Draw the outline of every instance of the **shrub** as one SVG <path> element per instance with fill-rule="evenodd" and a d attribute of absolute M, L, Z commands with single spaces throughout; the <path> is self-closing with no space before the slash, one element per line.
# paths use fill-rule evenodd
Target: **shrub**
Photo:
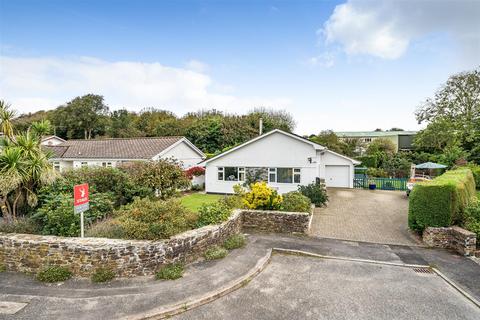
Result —
<path fill-rule="evenodd" d="M 114 213 L 118 220 L 124 232 L 125 237 L 131 239 L 157 240 L 161 239 L 165 239 L 177 234 L 193 228 L 197 222 L 197 218 L 196 214 L 183 207 L 178 199 L 170 199 L 165 201 L 148 199 L 149 198 L 141 199 L 137 198 L 133 203 L 122 207 Z"/>
<path fill-rule="evenodd" d="M 244 235 L 242 234 L 237 234 L 229 237 L 224 241 L 223 246 L 225 249 L 230 250 L 231 250 L 244 247 L 246 243 L 246 239 Z"/>
<path fill-rule="evenodd" d="M 476 199 L 471 204 L 467 206 L 465 210 L 464 221 L 463 225 L 466 229 L 475 233 L 476 233 L 477 239 L 477 243 L 480 243 L 480 200 Z"/>
<path fill-rule="evenodd" d="M 91 194 L 98 193 L 111 193 L 114 198 L 114 204 L 117 206 L 131 202 L 135 196 L 142 197 L 153 196 L 155 192 L 143 185 L 134 183 L 127 173 L 117 168 L 93 167 L 88 167 L 71 170 L 68 170 L 62 173 L 62 178 L 56 180 L 54 184 L 41 190 L 41 199 L 51 196 L 53 194 L 64 193 L 71 194 L 73 191 L 73 186 L 77 184 L 85 183 L 89 184 Z"/>
<path fill-rule="evenodd" d="M 177 190 L 185 189 L 190 186 L 190 181 L 185 174 L 178 162 L 170 159 L 163 159 L 156 161 L 148 161 L 134 162 L 123 165 L 121 169 L 127 173 L 136 185 L 141 185 L 156 193 L 161 199 L 166 199 L 175 195 L 179 191 Z"/>
<path fill-rule="evenodd" d="M 43 282 L 47 282 L 49 283 L 65 281 L 71 278 L 72 277 L 72 273 L 71 272 L 68 268 L 64 267 L 55 266 L 51 266 L 49 267 L 44 268 L 40 271 L 39 271 L 36 277 L 39 281 Z"/>
<path fill-rule="evenodd" d="M 197 226 L 200 227 L 212 224 L 217 224 L 226 221 L 230 216 L 233 210 L 222 201 L 215 201 L 217 202 L 202 204 L 199 209 Z"/>
<path fill-rule="evenodd" d="M 121 239 L 125 237 L 125 233 L 123 228 L 121 224 L 118 220 L 114 219 L 109 219 L 95 223 L 89 228 L 85 232 L 87 237 L 107 238 L 114 239 Z"/>
<path fill-rule="evenodd" d="M 278 195 L 277 191 L 271 188 L 264 182 L 256 182 L 258 183 L 251 184 L 250 187 L 251 190 L 243 195 L 243 202 L 246 207 L 250 209 L 272 210 L 276 210 L 280 209 L 282 201 L 282 196 Z"/>
<path fill-rule="evenodd" d="M 313 183 L 310 184 L 305 186 L 301 185 L 298 187 L 298 191 L 302 194 L 310 199 L 313 204 L 318 207 L 324 205 L 328 200 L 328 196 L 325 189 L 319 184 Z"/>
<path fill-rule="evenodd" d="M 41 227 L 41 233 L 47 235 L 69 236 L 74 237 L 80 235 L 80 220 L 79 215 L 74 213 L 73 208 L 73 196 L 61 193 L 59 194 L 54 194 L 44 199 L 43 204 L 32 217 Z M 113 210 L 113 196 L 109 193 L 95 193 L 90 195 L 90 209 L 84 213 L 85 225 L 89 225 L 98 220 L 106 218 Z"/>
<path fill-rule="evenodd" d="M 203 184 L 194 184 L 193 186 L 192 184 L 191 190 L 194 191 L 201 191 L 205 189 L 205 185 Z"/>
<path fill-rule="evenodd" d="M 283 195 L 283 200 L 282 205 L 281 207 L 282 211 L 295 212 L 310 212 L 311 207 L 311 203 L 310 199 L 299 192 L 297 191 L 292 191 L 294 192 L 290 192 Z"/>
<path fill-rule="evenodd" d="M 206 260 L 210 260 L 221 259 L 227 256 L 228 252 L 226 249 L 218 246 L 214 246 L 210 248 L 205 252 L 204 257 Z"/>
<path fill-rule="evenodd" d="M 227 206 L 232 209 L 236 209 L 243 208 L 243 202 L 242 197 L 235 195 L 229 195 L 224 197 L 220 200 L 219 201 L 223 203 Z"/>
<path fill-rule="evenodd" d="M 431 181 L 416 184 L 411 193 L 409 199 L 409 215 L 408 220 L 410 229 L 421 231 L 427 227 L 446 227 L 456 223 L 461 223 L 465 209 L 472 200 L 475 195 L 475 186 L 471 170 L 463 168 L 449 171 Z"/>
<path fill-rule="evenodd" d="M 205 170 L 203 167 L 195 166 L 185 170 L 185 173 L 188 179 L 193 179 L 193 177 L 196 177 L 201 176 L 205 174 Z"/>
<path fill-rule="evenodd" d="M 468 166 L 471 170 L 475 181 L 476 189 L 480 189 L 480 165 L 471 164 Z"/>
<path fill-rule="evenodd" d="M 40 227 L 35 221 L 28 217 L 21 217 L 16 220 L 9 222 L 4 221 L 0 223 L 0 232 L 9 233 L 14 233 L 35 234 L 40 231 Z"/>
<path fill-rule="evenodd" d="M 375 177 L 388 177 L 388 172 L 381 168 L 368 168 L 366 173 L 368 176 Z"/>
<path fill-rule="evenodd" d="M 182 277 L 184 272 L 184 265 L 181 263 L 176 263 L 174 264 L 170 264 L 162 268 L 155 274 L 155 278 L 158 280 L 175 280 Z"/>
<path fill-rule="evenodd" d="M 4 264 L 0 264 L 0 274 L 2 272 L 6 272 L 6 266 Z"/>
<path fill-rule="evenodd" d="M 97 283 L 109 282 L 115 278 L 115 273 L 112 269 L 108 268 L 100 267 L 95 270 L 91 277 L 92 282 Z"/>

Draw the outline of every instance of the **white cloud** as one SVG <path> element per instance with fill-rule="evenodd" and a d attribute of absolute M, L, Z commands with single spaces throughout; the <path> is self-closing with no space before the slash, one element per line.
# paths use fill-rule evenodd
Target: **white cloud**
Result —
<path fill-rule="evenodd" d="M 335 62 L 335 55 L 332 51 L 328 51 L 323 53 L 316 56 L 312 57 L 307 60 L 307 64 L 314 67 L 318 66 L 326 68 L 330 68 L 334 66 Z"/>
<path fill-rule="evenodd" d="M 443 33 L 459 44 L 462 50 L 462 58 L 472 60 L 477 63 L 480 55 L 480 1 L 463 0 L 455 1 L 442 0 L 432 1 L 393 1 L 373 0 L 369 1 L 349 0 L 345 3 L 337 6 L 332 14 L 319 32 L 325 40 L 327 45 L 336 43 L 341 45 L 347 54 L 367 54 L 386 59 L 397 59 L 405 53 L 411 42 L 433 33 Z"/>
<path fill-rule="evenodd" d="M 209 68 L 208 64 L 202 62 L 194 59 L 192 59 L 185 64 L 186 69 L 187 69 L 201 73 L 207 72 Z"/>
<path fill-rule="evenodd" d="M 146 63 L 126 61 L 111 62 L 89 57 L 61 59 L 57 58 L 21 58 L 1 56 L 0 61 L 1 76 L 0 80 L 0 97 L 10 102 L 19 112 L 29 112 L 41 109 L 50 109 L 66 102 L 77 96 L 89 93 L 102 94 L 105 98 L 106 102 L 112 109 L 125 108 L 136 111 L 144 107 L 153 107 L 166 108 L 180 115 L 186 112 L 193 111 L 203 108 L 215 108 L 226 111 L 244 112 L 256 106 L 270 106 L 284 109 L 292 103 L 286 98 L 242 97 L 231 94 L 222 93 L 217 88 L 222 85 L 216 83 L 206 74 L 191 70 L 165 66 L 159 63 Z"/>

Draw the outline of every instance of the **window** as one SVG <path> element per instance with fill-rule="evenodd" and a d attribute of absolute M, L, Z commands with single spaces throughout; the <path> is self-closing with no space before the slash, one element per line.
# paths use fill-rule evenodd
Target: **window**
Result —
<path fill-rule="evenodd" d="M 57 171 L 60 171 L 60 162 L 53 162 L 53 169 Z"/>
<path fill-rule="evenodd" d="M 81 162 L 81 167 L 88 167 L 88 162 Z"/>
<path fill-rule="evenodd" d="M 301 169 L 299 168 L 269 168 L 269 182 L 278 183 L 300 183 L 301 179 Z"/>
<path fill-rule="evenodd" d="M 296 169 L 298 168 L 294 169 L 293 177 L 294 179 L 294 183 L 300 183 L 301 181 L 301 169 Z"/>
<path fill-rule="evenodd" d="M 238 168 L 239 181 L 245 181 L 245 168 Z"/>
<path fill-rule="evenodd" d="M 372 140 L 372 138 L 364 138 L 364 142 L 371 142 Z"/>
<path fill-rule="evenodd" d="M 227 181 L 244 181 L 245 179 L 245 168 L 241 167 L 218 167 L 218 180 Z"/>
<path fill-rule="evenodd" d="M 277 178 L 276 180 L 276 168 L 269 168 L 269 182 L 276 182 Z"/>
<path fill-rule="evenodd" d="M 102 162 L 102 166 L 105 167 L 110 167 L 108 168 L 112 167 L 112 162 Z"/>

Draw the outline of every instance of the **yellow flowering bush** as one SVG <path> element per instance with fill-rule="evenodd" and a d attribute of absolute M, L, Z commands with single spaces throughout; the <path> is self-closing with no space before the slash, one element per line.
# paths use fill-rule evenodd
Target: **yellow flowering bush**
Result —
<path fill-rule="evenodd" d="M 282 196 L 278 195 L 277 191 L 267 186 L 266 182 L 257 182 L 250 185 L 250 191 L 246 192 L 242 195 L 244 205 L 250 209 L 275 210 L 281 209 L 281 204 L 283 200 Z"/>

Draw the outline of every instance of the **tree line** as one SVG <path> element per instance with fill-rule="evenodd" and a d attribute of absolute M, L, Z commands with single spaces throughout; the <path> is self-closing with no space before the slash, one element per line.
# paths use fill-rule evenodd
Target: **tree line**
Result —
<path fill-rule="evenodd" d="M 164 136 L 186 136 L 189 140 L 206 153 L 215 153 L 249 140 L 259 134 L 259 119 L 263 118 L 263 133 L 275 129 L 280 129 L 291 133 L 295 127 L 295 122 L 291 114 L 284 110 L 277 110 L 260 107 L 242 115 L 225 113 L 214 109 L 191 112 L 179 117 L 170 111 L 154 108 L 145 108 L 138 112 L 134 112 L 123 109 L 111 111 L 104 101 L 104 97 L 100 95 L 88 94 L 76 98 L 53 110 L 20 115 L 13 121 L 18 131 L 25 131 L 33 122 L 45 119 L 50 121 L 53 129 L 51 133 L 65 139 L 90 139 L 102 137 L 113 138 L 147 137 Z"/>

